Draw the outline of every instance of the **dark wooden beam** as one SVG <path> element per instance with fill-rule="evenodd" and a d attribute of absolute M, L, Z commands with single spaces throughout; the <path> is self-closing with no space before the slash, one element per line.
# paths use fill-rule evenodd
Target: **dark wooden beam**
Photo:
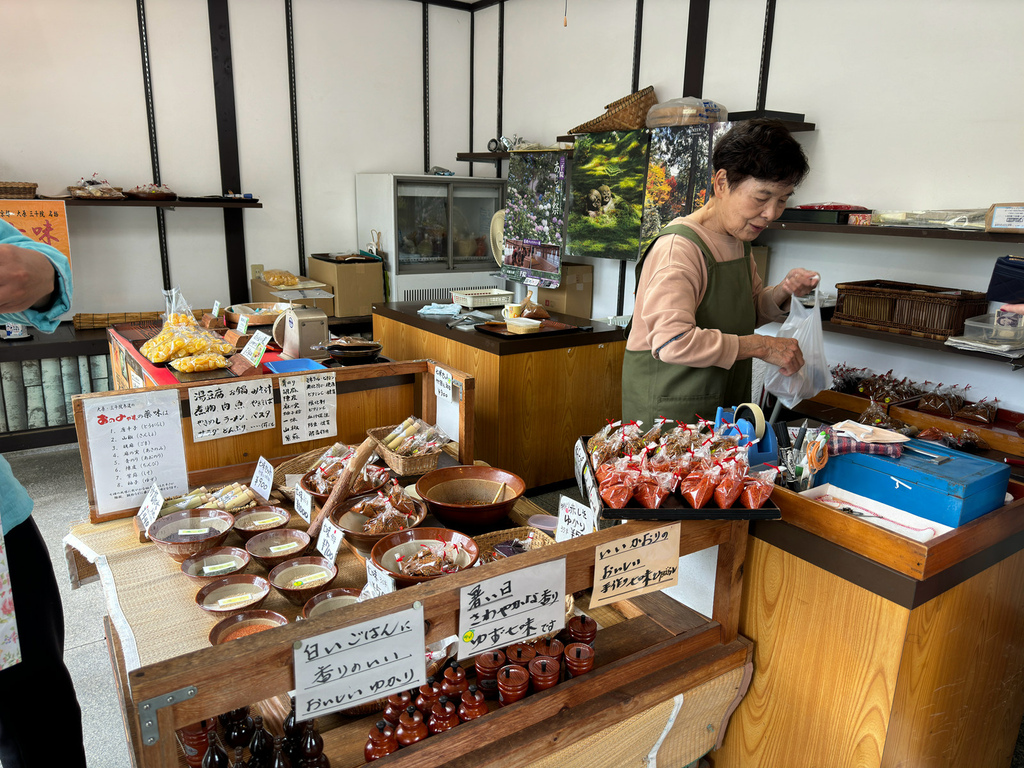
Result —
<path fill-rule="evenodd" d="M 683 96 L 702 97 L 703 81 L 705 64 L 710 0 L 690 0 L 689 9 L 682 94 Z"/>

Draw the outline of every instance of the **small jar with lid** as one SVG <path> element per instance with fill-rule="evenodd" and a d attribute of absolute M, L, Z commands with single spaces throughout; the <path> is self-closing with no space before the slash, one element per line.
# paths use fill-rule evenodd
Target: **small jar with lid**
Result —
<path fill-rule="evenodd" d="M 458 712 L 455 704 L 446 697 L 442 695 L 432 707 L 428 727 L 430 734 L 435 734 L 450 730 L 460 723 Z"/>
<path fill-rule="evenodd" d="M 499 671 L 507 662 L 504 653 L 500 650 L 494 649 L 475 657 L 476 678 L 478 687 L 487 699 L 497 699 L 497 692 L 496 677 Z"/>
<path fill-rule="evenodd" d="M 550 640 L 544 639 L 538 640 L 533 646 L 537 657 L 545 657 L 560 660 L 564 651 L 564 644 L 556 638 L 551 638 Z"/>
<path fill-rule="evenodd" d="M 426 738 L 429 734 L 428 727 L 421 714 L 413 705 L 409 705 L 399 718 L 399 722 L 395 730 L 396 740 L 400 746 L 407 746 Z"/>
<path fill-rule="evenodd" d="M 426 679 L 426 683 L 418 688 L 414 704 L 425 718 L 429 718 L 432 706 L 439 699 L 442 694 L 440 685 L 434 676 L 431 676 Z"/>
<path fill-rule="evenodd" d="M 559 661 L 545 656 L 538 656 L 531 661 L 528 668 L 530 675 L 532 691 L 538 692 L 552 687 L 558 683 L 560 678 L 561 666 Z"/>
<path fill-rule="evenodd" d="M 465 672 L 457 660 L 453 660 L 444 672 L 444 678 L 441 684 L 441 693 L 451 701 L 458 703 L 461 699 L 462 693 L 468 689 L 468 683 Z"/>
<path fill-rule="evenodd" d="M 375 725 L 370 731 L 367 742 L 364 748 L 364 757 L 366 761 L 370 762 L 397 751 L 399 747 L 394 731 L 386 721 L 382 719 L 377 721 Z"/>
<path fill-rule="evenodd" d="M 514 664 L 526 668 L 536 655 L 536 652 L 533 647 L 525 643 L 515 643 L 508 646 L 505 650 L 506 659 L 509 664 Z"/>
<path fill-rule="evenodd" d="M 590 617 L 584 614 L 580 614 L 572 617 L 566 624 L 566 634 L 568 638 L 566 645 L 573 643 L 584 643 L 593 647 L 597 633 L 597 622 Z"/>
<path fill-rule="evenodd" d="M 588 672 L 592 669 L 594 661 L 594 648 L 584 643 L 572 643 L 565 647 L 564 658 L 566 675 L 566 679 L 577 677 Z"/>
<path fill-rule="evenodd" d="M 466 722 L 479 718 L 488 713 L 488 709 L 483 692 L 476 685 L 470 684 L 467 691 L 463 696 L 458 711 L 459 718 L 462 722 Z"/>
<path fill-rule="evenodd" d="M 509 664 L 500 669 L 497 677 L 498 697 L 499 706 L 503 707 L 521 699 L 527 695 L 530 679 L 529 673 L 524 667 L 514 664 Z"/>
<path fill-rule="evenodd" d="M 412 703 L 412 698 L 408 691 L 404 691 L 393 694 L 387 698 L 385 707 L 382 716 L 387 722 L 393 726 L 397 725 L 402 714 Z"/>

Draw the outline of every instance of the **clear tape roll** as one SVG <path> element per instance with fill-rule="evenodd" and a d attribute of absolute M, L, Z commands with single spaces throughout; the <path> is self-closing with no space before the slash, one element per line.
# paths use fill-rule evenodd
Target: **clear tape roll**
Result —
<path fill-rule="evenodd" d="M 747 418 L 747 420 L 754 424 L 755 430 L 755 436 L 758 441 L 762 439 L 765 433 L 766 421 L 762 409 L 757 405 L 753 403 L 743 403 L 736 408 L 733 415 L 733 422 L 737 422 L 742 418 Z"/>

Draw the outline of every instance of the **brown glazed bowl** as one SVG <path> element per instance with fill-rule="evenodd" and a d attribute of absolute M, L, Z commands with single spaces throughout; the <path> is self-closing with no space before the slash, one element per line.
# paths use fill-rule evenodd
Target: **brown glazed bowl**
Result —
<path fill-rule="evenodd" d="M 206 550 L 185 560 L 181 565 L 182 572 L 192 580 L 202 583 L 244 571 L 250 561 L 250 555 L 246 550 L 235 547 L 220 547 Z"/>
<path fill-rule="evenodd" d="M 318 556 L 309 556 L 291 559 L 277 566 L 270 571 L 268 578 L 271 585 L 291 603 L 301 606 L 316 594 L 328 588 L 338 573 L 334 561 Z"/>
<path fill-rule="evenodd" d="M 228 614 L 257 609 L 269 594 L 270 588 L 269 582 L 265 578 L 250 574 L 236 574 L 215 581 L 205 586 L 196 594 L 195 601 L 202 609 L 212 613 Z"/>
<path fill-rule="evenodd" d="M 482 466 L 454 466 L 437 469 L 423 475 L 416 483 L 416 490 L 426 504 L 428 511 L 444 524 L 465 530 L 478 531 L 496 526 L 506 520 L 515 503 L 525 492 L 525 482 L 514 473 L 494 467 Z M 492 502 L 504 481 L 505 487 L 497 502 Z"/>
<path fill-rule="evenodd" d="M 258 506 L 241 511 L 236 517 L 234 529 L 245 542 L 260 533 L 283 528 L 287 526 L 291 516 L 289 512 L 281 507 L 271 506 Z"/>
<path fill-rule="evenodd" d="M 340 609 L 358 602 L 361 590 L 354 588 L 335 588 L 318 593 L 308 600 L 302 610 L 302 618 L 309 619 Z"/>
<path fill-rule="evenodd" d="M 345 539 L 368 558 L 373 547 L 381 538 L 389 534 L 378 534 L 368 533 L 363 530 L 363 526 L 370 518 L 351 510 L 359 503 L 370 497 L 368 495 L 347 500 L 332 514 L 331 521 L 343 531 Z M 427 510 L 423 502 L 414 500 L 415 516 L 410 519 L 406 530 L 414 528 L 422 523 L 426 516 Z"/>
<path fill-rule="evenodd" d="M 394 577 L 398 587 L 405 587 L 432 580 L 444 575 L 432 576 L 414 576 L 402 574 L 399 570 L 396 556 L 401 555 L 407 556 L 413 554 L 420 549 L 422 544 L 433 543 L 457 543 L 462 551 L 459 562 L 461 571 L 473 566 L 479 557 L 479 549 L 475 541 L 467 535 L 447 528 L 413 528 L 387 535 L 379 540 L 371 550 L 372 563 Z"/>
<path fill-rule="evenodd" d="M 247 541 L 245 546 L 247 551 L 253 559 L 269 571 L 280 564 L 305 554 L 311 542 L 310 536 L 304 531 L 288 528 L 283 528 L 257 534 Z"/>
<path fill-rule="evenodd" d="M 157 520 L 150 526 L 148 534 L 150 539 L 156 547 L 179 563 L 205 550 L 218 547 L 223 543 L 234 524 L 234 516 L 227 511 L 211 508 L 199 508 L 172 513 Z"/>
<path fill-rule="evenodd" d="M 247 630 L 242 628 L 257 627 L 261 628 L 252 633 L 287 624 L 287 618 L 277 612 L 261 609 L 244 611 L 235 615 L 222 619 L 210 630 L 209 637 L 211 645 L 217 645 L 238 638 L 230 637 L 234 633 Z"/>

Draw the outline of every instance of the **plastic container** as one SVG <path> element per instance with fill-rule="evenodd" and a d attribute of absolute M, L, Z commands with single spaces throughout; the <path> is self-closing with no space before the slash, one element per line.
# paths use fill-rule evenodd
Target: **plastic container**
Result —
<path fill-rule="evenodd" d="M 515 334 L 525 334 L 536 333 L 540 331 L 542 326 L 542 321 L 528 318 L 510 318 L 506 320 L 506 327 L 509 332 Z"/>
<path fill-rule="evenodd" d="M 473 290 L 452 290 L 452 302 L 466 308 L 475 308 L 501 306 L 514 301 L 514 296 L 512 292 L 499 289 L 477 289 Z"/>
<path fill-rule="evenodd" d="M 969 318 L 965 320 L 964 335 L 968 338 L 974 338 L 982 341 L 1009 344 L 1024 344 L 1024 316 L 1009 312 L 998 312 Z"/>

